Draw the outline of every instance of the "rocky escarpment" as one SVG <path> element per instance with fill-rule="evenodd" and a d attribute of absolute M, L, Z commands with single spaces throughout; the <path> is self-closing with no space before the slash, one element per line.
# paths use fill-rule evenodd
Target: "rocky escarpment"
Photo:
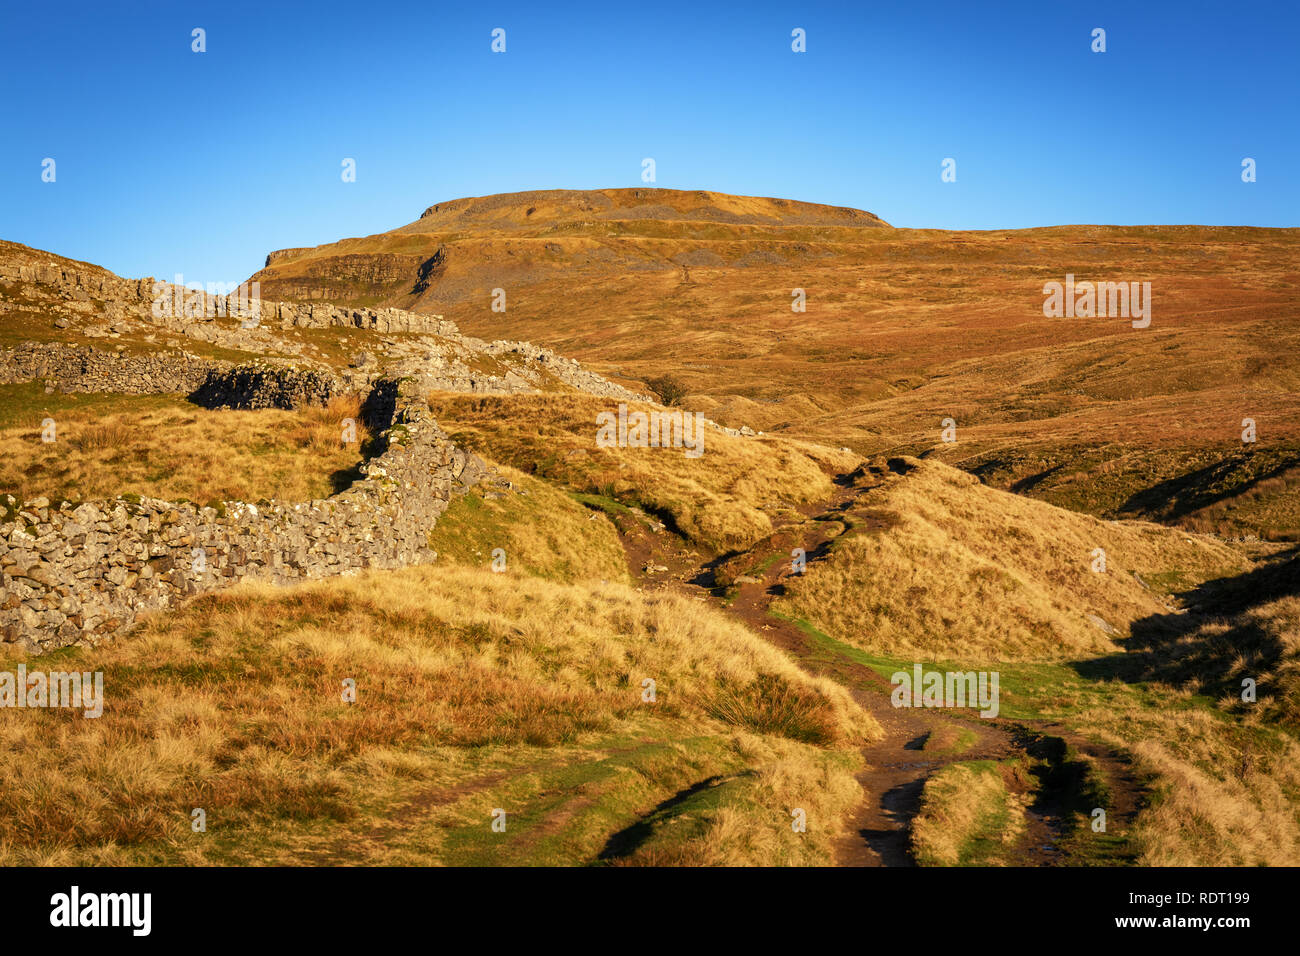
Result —
<path fill-rule="evenodd" d="M 382 298 L 411 291 L 412 277 L 425 274 L 437 265 L 430 256 L 379 253 L 371 255 L 340 255 L 310 259 L 298 263 L 296 279 L 293 283 L 277 288 L 277 295 L 295 299 L 326 301 L 366 298 Z M 273 252 L 267 255 L 267 266 L 297 260 L 312 249 L 291 249 Z"/>
<path fill-rule="evenodd" d="M 206 370 L 231 368 L 231 360 L 202 360 L 183 350 L 184 339 L 225 350 L 249 353 L 286 367 L 305 367 L 340 378 L 347 388 L 365 389 L 384 377 L 415 377 L 428 389 L 493 394 L 574 389 L 629 401 L 644 397 L 582 368 L 577 362 L 526 342 L 488 342 L 461 334 L 455 324 L 439 316 L 390 308 L 341 307 L 327 302 L 301 303 L 264 301 L 239 294 L 215 295 L 149 279 L 127 281 L 93 265 L 58 258 L 16 244 L 0 242 L 0 310 L 29 314 L 35 336 L 54 334 L 120 342 L 109 352 L 78 343 L 34 341 L 0 353 L 0 383 L 42 379 L 63 391 L 193 392 Z M 338 330 L 340 343 L 353 329 L 370 337 L 349 363 L 327 361 L 316 346 L 290 333 L 299 329 Z M 438 272 L 438 255 L 426 261 L 431 274 Z M 160 351 L 158 337 L 164 338 L 171 351 Z"/>
<path fill-rule="evenodd" d="M 411 382 L 383 384 L 367 405 L 372 409 L 391 409 L 390 425 L 381 435 L 384 452 L 361 465 L 362 478 L 329 499 L 302 502 L 226 503 L 218 508 L 132 496 L 78 504 L 0 497 L 0 576 L 4 597 L 0 605 L 0 638 L 35 653 L 73 644 L 92 644 L 122 632 L 144 611 L 165 608 L 191 596 L 249 579 L 276 583 L 430 562 L 436 558 L 427 535 L 454 495 L 487 477 L 483 462 L 453 446 L 434 421 L 422 394 Z"/>

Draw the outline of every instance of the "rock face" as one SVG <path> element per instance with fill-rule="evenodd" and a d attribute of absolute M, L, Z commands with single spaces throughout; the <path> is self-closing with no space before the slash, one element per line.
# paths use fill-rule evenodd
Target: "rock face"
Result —
<path fill-rule="evenodd" d="M 392 415 L 382 438 L 386 450 L 362 465 L 363 477 L 332 498 L 297 503 L 271 502 L 260 505 L 232 501 L 217 509 L 132 496 L 76 505 L 0 498 L 0 576 L 4 597 L 0 607 L 0 638 L 35 654 L 76 643 L 96 643 L 129 627 L 141 611 L 168 607 L 185 598 L 250 578 L 278 583 L 350 573 L 366 568 L 395 568 L 434 560 L 427 536 L 453 496 L 488 476 L 483 462 L 452 445 L 433 420 L 426 402 L 412 382 L 387 382 L 377 386 L 367 402 L 368 409 Z"/>
<path fill-rule="evenodd" d="M 73 293 L 75 298 L 94 297 L 103 300 L 140 300 L 152 287 L 152 279 L 130 280 L 119 277 L 105 269 L 66 260 L 55 262 L 24 261 L 16 256 L 0 256 L 0 282 L 9 283 L 23 282 L 65 289 Z M 26 249 L 7 242 L 5 246 Z"/>
<path fill-rule="evenodd" d="M 251 293 L 223 295 L 185 288 L 151 278 L 127 280 L 99 268 L 66 260 L 59 262 L 22 261 L 15 256 L 0 255 L 0 284 L 30 284 L 58 294 L 74 303 L 82 303 L 86 312 L 96 311 L 92 299 L 104 302 L 104 311 L 115 317 L 132 317 L 173 331 L 190 332 L 193 327 L 229 316 L 240 316 L 249 311 Z M 284 328 L 357 328 L 389 333 L 456 334 L 456 326 L 439 316 L 394 309 L 344 308 L 327 303 L 301 304 L 257 300 L 257 321 Z M 423 257 L 408 257 L 414 262 L 401 264 L 403 268 L 417 269 Z M 5 248 L 23 248 L 7 242 Z"/>
<path fill-rule="evenodd" d="M 242 294 L 218 295 L 183 288 L 150 279 L 141 279 L 138 284 L 140 293 L 132 304 L 149 306 L 140 318 L 166 328 L 189 333 L 192 326 L 227 316 L 235 316 L 281 328 L 357 328 L 389 333 L 456 334 L 456 326 L 439 316 L 388 308 L 379 310 L 357 307 L 343 308 L 327 303 L 300 304 L 264 301 L 248 292 Z"/>

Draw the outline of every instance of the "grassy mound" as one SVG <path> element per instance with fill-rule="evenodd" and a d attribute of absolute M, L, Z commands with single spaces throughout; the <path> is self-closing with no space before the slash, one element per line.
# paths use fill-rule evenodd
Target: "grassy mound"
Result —
<path fill-rule="evenodd" d="M 511 467 L 492 464 L 494 469 L 511 485 L 506 491 L 480 486 L 453 500 L 428 537 L 430 546 L 438 552 L 440 562 L 469 567 L 490 568 L 497 548 L 504 552 L 505 573 L 524 573 L 562 582 L 593 580 L 626 583 L 628 579 L 627 562 L 614 525 L 603 513 L 590 510 L 568 495 Z"/>
<path fill-rule="evenodd" d="M 1114 650 L 1136 621 L 1169 611 L 1162 590 L 1245 567 L 1237 553 L 1216 542 L 1148 523 L 1104 521 L 982 486 L 973 476 L 938 463 L 906 458 L 891 460 L 891 469 L 878 469 L 878 485 L 861 500 L 887 528 L 850 534 L 838 540 L 829 561 L 810 564 L 806 575 L 791 580 L 776 608 L 856 647 L 884 653 L 999 661 L 1074 656 Z M 1105 573 L 1093 571 L 1097 548 L 1105 551 Z"/>
<path fill-rule="evenodd" d="M 829 497 L 834 488 L 825 470 L 852 468 L 854 456 L 806 444 L 773 439 L 739 438 L 706 427 L 703 454 L 692 459 L 680 448 L 597 448 L 597 413 L 617 410 L 617 401 L 577 395 L 475 396 L 436 394 L 429 399 L 439 422 L 457 444 L 527 473 L 587 493 L 596 493 L 642 507 L 655 514 L 693 542 L 718 551 L 742 547 L 771 532 L 773 518 L 794 514 L 797 505 Z M 654 406 L 636 404 L 631 408 L 650 412 Z"/>
<path fill-rule="evenodd" d="M 918 864 L 924 866 L 997 865 L 1006 863 L 1008 849 L 1018 841 L 1025 828 L 1024 809 L 1018 796 L 1009 791 L 997 764 L 991 760 L 951 764 L 936 771 L 926 782 L 922 796 L 922 807 L 912 823 L 912 852 Z"/>

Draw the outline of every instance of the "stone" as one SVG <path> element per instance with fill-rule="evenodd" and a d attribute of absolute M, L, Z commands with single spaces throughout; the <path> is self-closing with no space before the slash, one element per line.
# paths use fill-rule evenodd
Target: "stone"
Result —
<path fill-rule="evenodd" d="M 43 563 L 39 563 L 15 572 L 13 576 L 26 578 L 35 583 L 47 587 L 53 587 L 55 583 L 55 577 L 50 566 Z"/>

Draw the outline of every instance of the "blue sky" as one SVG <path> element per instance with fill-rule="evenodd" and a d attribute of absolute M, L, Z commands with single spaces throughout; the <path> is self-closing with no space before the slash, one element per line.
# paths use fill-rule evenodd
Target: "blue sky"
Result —
<path fill-rule="evenodd" d="M 9 5 L 0 28 L 0 66 L 8 116 L 0 149 L 0 236 L 136 276 L 184 274 L 188 282 L 240 281 L 260 267 L 268 250 L 384 231 L 412 220 L 428 205 L 446 199 L 527 189 L 641 186 L 641 160 L 656 159 L 657 186 L 776 196 L 866 208 L 898 226 L 984 229 L 1086 222 L 1300 226 L 1300 6 L 1292 2 L 873 2 L 534 4 L 186 2 L 159 0 L 74 3 Z M 1258 182 L 1241 182 L 1242 158 L 1257 160 Z M 791 52 L 791 29 L 807 31 L 807 53 Z M 957 160 L 957 182 L 940 182 L 940 163 Z M 506 29 L 506 53 L 491 52 L 491 30 Z M 1091 52 L 1093 28 L 1106 29 L 1107 52 Z M 342 159 L 356 159 L 357 182 L 341 181 Z M 206 29 L 206 53 L 191 52 L 194 27 Z M 44 158 L 56 160 L 56 182 L 40 181 Z"/>

